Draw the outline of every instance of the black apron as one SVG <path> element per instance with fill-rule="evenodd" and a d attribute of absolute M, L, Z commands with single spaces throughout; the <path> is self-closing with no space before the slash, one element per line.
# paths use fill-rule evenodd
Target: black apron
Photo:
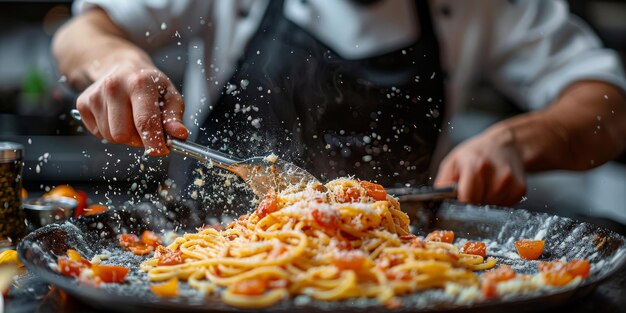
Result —
<path fill-rule="evenodd" d="M 283 1 L 271 1 L 257 33 L 250 41 L 227 87 L 202 127 L 198 142 L 240 157 L 263 156 L 272 152 L 307 169 L 323 181 L 346 175 L 379 182 L 387 187 L 428 184 L 430 162 L 440 129 L 444 112 L 444 91 L 438 44 L 433 28 L 427 1 L 415 1 L 421 29 L 418 41 L 403 49 L 379 56 L 357 60 L 345 60 L 298 26 L 283 16 Z"/>

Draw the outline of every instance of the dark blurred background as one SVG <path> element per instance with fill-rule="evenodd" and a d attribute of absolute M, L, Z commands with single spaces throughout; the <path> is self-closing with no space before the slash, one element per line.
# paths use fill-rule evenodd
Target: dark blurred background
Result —
<path fill-rule="evenodd" d="M 147 190 L 154 184 L 165 179 L 167 160 L 141 157 L 142 150 L 101 143 L 97 138 L 87 134 L 83 128 L 69 116 L 76 95 L 64 85 L 65 78 L 56 71 L 50 49 L 51 36 L 70 16 L 71 1 L 0 1 L 0 141 L 22 142 L 26 150 L 24 177 L 27 189 L 36 193 L 56 184 L 65 183 L 105 190 L 111 185 L 119 190 L 143 180 Z M 609 163 L 586 173 L 558 172 L 529 176 L 529 194 L 519 206 L 527 209 L 548 211 L 584 219 L 588 215 L 608 218 L 607 223 L 619 228 L 626 224 L 626 164 L 622 161 Z M 618 51 L 626 62 L 626 0 L 570 0 L 571 10 L 585 20 L 595 29 L 607 46 Z M 457 143 L 481 131 L 494 122 L 519 112 L 506 99 L 486 85 L 480 85 L 471 96 L 466 110 L 452 121 L 455 129 L 453 140 Z M 155 61 L 178 85 L 182 83 L 184 66 L 179 65 L 187 59 L 186 47 L 171 46 L 153 56 Z M 166 62 L 166 55 L 181 56 L 177 64 Z M 508 107 L 501 103 L 509 103 Z"/>

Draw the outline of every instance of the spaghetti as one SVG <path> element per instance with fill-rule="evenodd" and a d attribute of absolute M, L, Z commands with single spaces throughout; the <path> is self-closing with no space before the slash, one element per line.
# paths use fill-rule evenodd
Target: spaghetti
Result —
<path fill-rule="evenodd" d="M 479 287 L 480 281 L 474 271 L 492 268 L 496 263 L 495 259 L 473 254 L 466 254 L 443 238 L 435 236 L 426 240 L 411 234 L 409 230 L 409 217 L 401 211 L 397 200 L 386 194 L 381 186 L 367 182 L 349 179 L 337 179 L 323 186 L 310 184 L 302 190 L 288 190 L 277 194 L 271 190 L 261 201 L 255 211 L 234 221 L 224 231 L 207 227 L 180 237 L 167 247 L 158 247 L 154 257 L 140 264 L 151 282 L 186 280 L 192 287 L 207 293 L 220 291 L 224 302 L 237 307 L 253 308 L 266 307 L 290 296 L 307 295 L 317 300 L 330 301 L 362 297 L 376 298 L 383 303 L 392 303 L 396 296 L 431 288 L 445 288 L 448 283 L 470 287 Z"/>

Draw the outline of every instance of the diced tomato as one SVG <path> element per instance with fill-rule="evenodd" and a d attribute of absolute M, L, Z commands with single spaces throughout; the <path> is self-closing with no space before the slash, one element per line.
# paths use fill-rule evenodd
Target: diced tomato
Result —
<path fill-rule="evenodd" d="M 567 272 L 565 271 L 561 271 L 557 272 L 544 272 L 543 274 L 544 279 L 548 284 L 556 287 L 560 287 L 566 285 L 573 280 L 574 277 Z"/>
<path fill-rule="evenodd" d="M 521 258 L 528 260 L 537 260 L 543 252 L 545 244 L 544 240 L 536 240 L 522 239 L 514 243 L 517 251 Z"/>
<path fill-rule="evenodd" d="M 182 254 L 180 250 L 172 250 L 162 246 L 158 246 L 155 253 L 154 257 L 159 260 L 158 265 L 173 265 L 182 264 L 183 262 Z"/>
<path fill-rule="evenodd" d="M 347 187 L 343 192 L 343 193 L 339 195 L 338 200 L 342 202 L 347 203 L 355 202 L 360 199 L 360 193 L 358 189 L 353 187 Z"/>
<path fill-rule="evenodd" d="M 467 254 L 476 255 L 480 256 L 484 258 L 486 257 L 486 244 L 483 242 L 467 242 L 464 246 L 463 248 L 463 252 Z"/>
<path fill-rule="evenodd" d="M 578 277 L 586 278 L 589 275 L 590 271 L 590 264 L 588 260 L 584 259 L 582 260 L 574 260 L 568 263 L 566 268 L 568 273 L 573 276 Z"/>
<path fill-rule="evenodd" d="M 128 268 L 120 266 L 108 265 L 92 265 L 91 269 L 92 269 L 94 276 L 98 278 L 103 282 L 110 283 L 120 283 L 124 282 L 125 276 L 128 274 L 129 270 Z"/>
<path fill-rule="evenodd" d="M 484 281 L 501 282 L 509 280 L 515 278 L 516 274 L 514 270 L 510 266 L 506 265 L 500 265 L 497 269 L 491 270 L 483 274 L 481 277 Z"/>
<path fill-rule="evenodd" d="M 366 181 L 359 181 L 359 183 L 362 187 L 366 189 L 368 196 L 374 199 L 379 201 L 386 200 L 387 198 L 387 194 L 383 186 L 378 184 L 373 183 Z"/>
<path fill-rule="evenodd" d="M 89 205 L 84 211 L 84 215 L 86 216 L 99 214 L 107 211 L 108 210 L 107 207 L 104 206 L 99 204 L 91 204 L 93 205 Z"/>
<path fill-rule="evenodd" d="M 566 263 L 565 263 L 561 261 L 553 261 L 549 262 L 539 262 L 538 267 L 539 271 L 544 272 L 553 271 L 551 272 L 556 272 L 565 270 Z"/>
<path fill-rule="evenodd" d="M 138 236 L 133 234 L 120 234 L 119 237 L 119 242 L 120 246 L 127 248 L 133 246 L 134 246 L 140 242 L 140 240 Z"/>
<path fill-rule="evenodd" d="M 256 210 L 257 210 L 257 215 L 261 218 L 262 218 L 276 211 L 278 211 L 277 198 L 276 192 L 272 189 L 270 189 L 263 199 L 259 204 Z"/>
<path fill-rule="evenodd" d="M 443 230 L 437 230 L 428 234 L 425 240 L 430 241 L 437 241 L 441 242 L 452 243 L 454 240 L 454 233 L 453 231 Z"/>
<path fill-rule="evenodd" d="M 336 210 L 330 210 L 332 209 L 327 210 L 313 209 L 311 214 L 314 219 L 316 223 L 325 228 L 332 229 L 337 229 L 340 224 L 340 213 Z"/>
<path fill-rule="evenodd" d="M 140 255 L 139 256 L 148 254 L 152 251 L 151 247 L 148 246 L 144 244 L 136 244 L 138 245 L 131 246 L 127 248 L 130 252 L 136 255 Z"/>
<path fill-rule="evenodd" d="M 583 259 L 584 260 L 574 260 L 568 263 L 560 261 L 544 262 L 539 263 L 539 270 L 543 273 L 545 281 L 550 285 L 559 287 L 567 284 L 576 277 L 580 277 L 584 278 L 589 275 L 590 265 L 588 261 Z"/>
<path fill-rule="evenodd" d="M 354 250 L 352 251 L 334 253 L 332 262 L 338 269 L 343 270 L 351 270 L 358 271 L 362 269 L 365 265 L 366 261 L 364 254 Z"/>
<path fill-rule="evenodd" d="M 494 282 L 490 280 L 487 280 L 482 282 L 481 286 L 481 290 L 483 294 L 483 295 L 486 299 L 490 299 L 496 297 L 497 297 L 498 293 L 497 292 L 497 283 Z"/>
<path fill-rule="evenodd" d="M 74 217 L 76 218 L 83 215 L 87 213 L 85 209 L 86 209 L 88 200 L 88 197 L 86 193 L 80 190 L 76 190 L 76 194 L 72 197 L 78 202 L 74 212 Z M 81 213 L 82 210 L 82 215 Z"/>
<path fill-rule="evenodd" d="M 141 238 L 141 242 L 146 245 L 148 246 L 155 247 L 159 246 L 161 244 L 161 240 L 160 237 L 153 232 L 148 230 L 146 230 L 142 233 Z"/>
<path fill-rule="evenodd" d="M 237 282 L 233 284 L 230 288 L 233 293 L 243 295 L 260 295 L 264 293 L 268 286 L 267 281 L 260 279 L 256 278 L 254 279 L 250 279 Z"/>
<path fill-rule="evenodd" d="M 176 297 L 178 294 L 178 288 L 179 284 L 178 279 L 174 277 L 164 283 L 154 284 L 150 286 L 151 291 L 155 294 L 160 297 L 169 298 Z"/>
<path fill-rule="evenodd" d="M 78 277 L 83 269 L 88 268 L 88 266 L 79 261 L 75 261 L 70 259 L 69 257 L 62 256 L 57 259 L 57 264 L 59 271 L 62 275 Z"/>
<path fill-rule="evenodd" d="M 86 259 L 81 256 L 79 252 L 73 249 L 68 249 L 66 252 L 66 254 L 70 260 L 82 263 L 84 265 L 87 267 L 91 267 L 91 263 Z"/>

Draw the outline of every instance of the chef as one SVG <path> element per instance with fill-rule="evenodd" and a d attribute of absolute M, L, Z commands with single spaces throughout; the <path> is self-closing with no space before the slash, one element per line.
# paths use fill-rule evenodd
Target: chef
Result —
<path fill-rule="evenodd" d="M 324 180 L 347 175 L 377 181 L 386 186 L 458 183 L 458 200 L 471 203 L 513 205 L 525 194 L 525 173 L 558 169 L 583 170 L 598 166 L 622 154 L 626 146 L 626 79 L 616 53 L 607 49 L 585 23 L 570 13 L 564 1 L 338 0 L 223 0 L 203 1 L 181 0 L 85 0 L 74 3 L 75 17 L 54 36 L 53 48 L 59 67 L 72 86 L 82 91 L 76 104 L 90 133 L 110 142 L 145 147 L 149 155 L 167 155 L 166 136 L 185 139 L 191 134 L 198 142 L 240 157 L 275 153 L 302 166 Z M 502 121 L 463 143 L 443 157 L 450 118 L 459 110 L 468 89 L 478 80 L 486 80 L 528 112 Z M 189 44 L 190 55 L 200 56 L 188 62 L 184 97 L 147 54 L 169 44 Z"/>

